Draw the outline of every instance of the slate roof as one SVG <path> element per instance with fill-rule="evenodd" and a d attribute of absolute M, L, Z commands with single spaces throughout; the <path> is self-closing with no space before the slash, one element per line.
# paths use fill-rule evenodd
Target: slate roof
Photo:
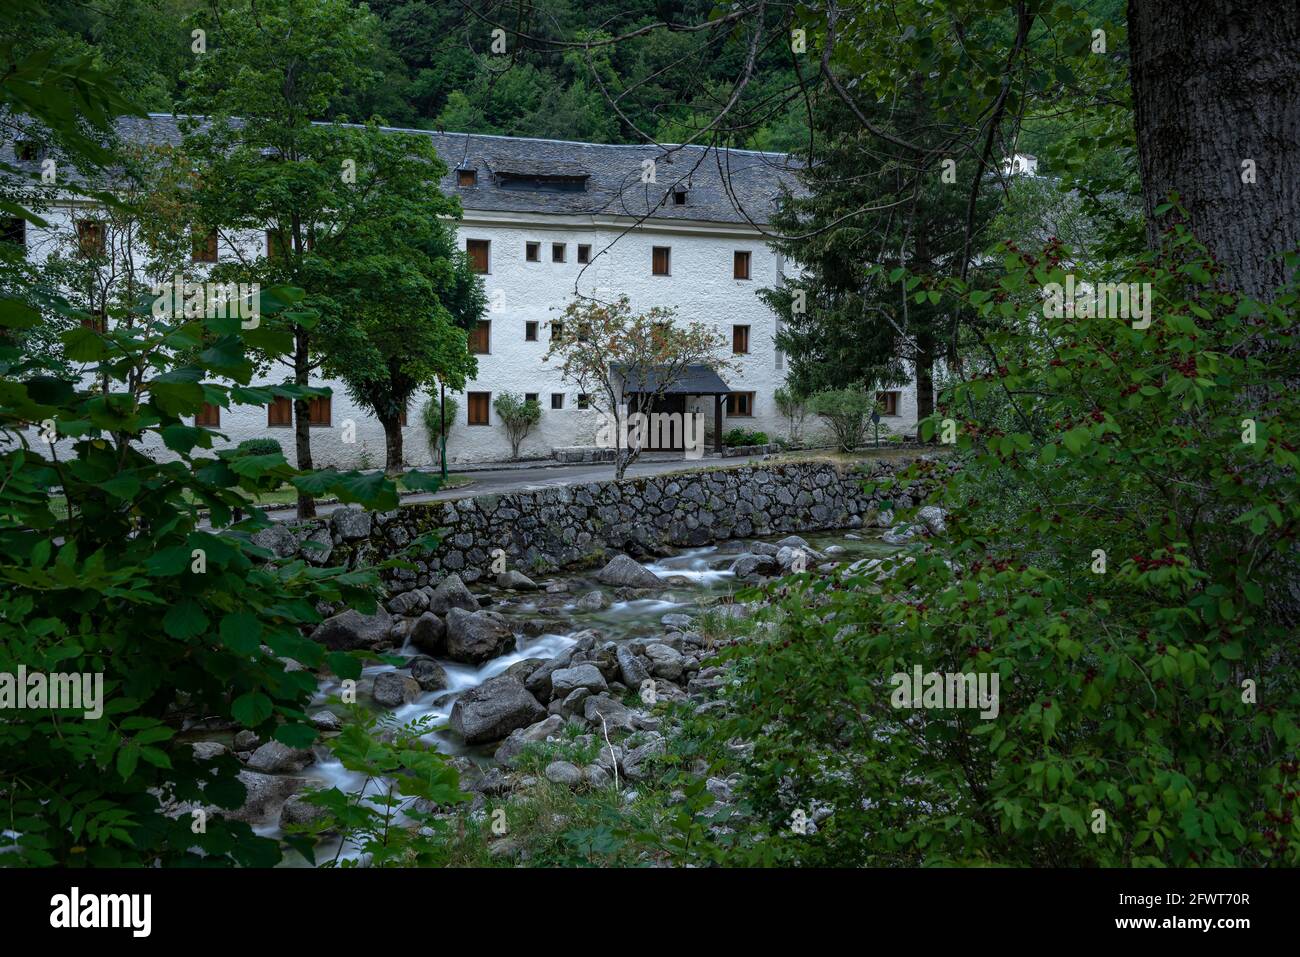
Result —
<path fill-rule="evenodd" d="M 785 154 L 691 146 L 613 145 L 515 137 L 385 128 L 429 137 L 450 170 L 441 185 L 445 193 L 458 196 L 465 210 L 545 214 L 647 217 L 653 220 L 733 224 L 768 223 L 783 185 L 798 191 L 794 176 L 798 161 Z M 178 116 L 151 113 L 147 118 L 121 117 L 116 125 L 122 139 L 134 142 L 181 142 Z M 584 190 L 507 188 L 500 185 L 499 175 L 585 177 Z M 472 186 L 458 186 L 458 169 L 476 169 L 478 182 Z M 655 160 L 655 183 L 642 184 L 643 160 Z M 671 193 L 685 188 L 686 204 L 677 206 Z M 19 163 L 39 172 L 39 163 Z M 13 162 L 11 147 L 5 146 L 6 158 Z"/>
<path fill-rule="evenodd" d="M 725 395 L 732 391 L 713 368 L 707 365 L 689 365 L 681 376 L 663 392 L 667 395 Z M 658 392 L 658 382 L 656 370 L 646 370 L 644 383 L 626 382 L 627 388 L 640 384 L 641 388 L 635 391 Z"/>

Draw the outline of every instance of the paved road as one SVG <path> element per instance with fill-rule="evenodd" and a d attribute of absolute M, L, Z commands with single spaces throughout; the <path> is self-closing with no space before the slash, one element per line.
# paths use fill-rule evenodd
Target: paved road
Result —
<path fill-rule="evenodd" d="M 462 473 L 473 481 L 470 485 L 431 494 L 421 493 L 402 496 L 402 504 L 507 492 L 532 490 L 613 479 L 614 469 L 611 463 L 567 465 L 540 462 L 535 465 Z M 630 478 L 676 471 L 717 468 L 721 465 L 736 465 L 755 460 L 758 456 L 721 459 L 712 455 L 695 461 L 678 458 L 637 461 L 627 470 L 626 477 Z M 279 519 L 291 517 L 296 511 L 293 506 L 265 510 L 268 516 Z M 325 515 L 342 506 L 338 504 L 322 504 L 317 507 L 318 515 Z"/>

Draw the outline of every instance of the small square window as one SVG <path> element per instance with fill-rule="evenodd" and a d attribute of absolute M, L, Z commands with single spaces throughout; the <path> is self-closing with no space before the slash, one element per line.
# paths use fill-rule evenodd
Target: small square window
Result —
<path fill-rule="evenodd" d="M 566 259 L 566 244 L 562 243 L 553 243 L 551 249 L 552 261 L 556 263 L 563 263 Z"/>
<path fill-rule="evenodd" d="M 489 274 L 489 263 L 490 241 L 479 239 L 467 239 L 466 244 L 466 251 L 470 264 L 472 272 L 480 274 Z"/>
<path fill-rule="evenodd" d="M 202 427 L 220 427 L 220 406 L 205 402 L 194 418 L 194 425 Z"/>
<path fill-rule="evenodd" d="M 673 197 L 674 205 L 683 206 L 687 204 L 687 191 L 683 189 L 673 191 Z"/>
<path fill-rule="evenodd" d="M 525 393 L 525 403 L 531 402 L 536 403 L 539 401 L 539 393 Z"/>
<path fill-rule="evenodd" d="M 538 321 L 526 321 L 525 326 L 525 341 L 534 342 L 538 340 Z"/>
<path fill-rule="evenodd" d="M 551 393 L 551 410 L 562 410 L 564 407 L 564 403 L 565 395 L 562 393 Z"/>
<path fill-rule="evenodd" d="M 577 398 L 577 408 L 581 410 L 585 410 L 590 408 L 590 396 L 586 394 L 579 394 Z"/>
<path fill-rule="evenodd" d="M 473 354 L 490 354 L 490 340 L 491 320 L 479 320 L 474 328 L 470 331 L 468 339 L 468 351 Z"/>
<path fill-rule="evenodd" d="M 577 263 L 582 264 L 586 264 L 590 262 L 591 245 L 587 244 L 578 244 L 576 256 Z"/>
<path fill-rule="evenodd" d="M 658 276 L 666 276 L 670 275 L 670 256 L 671 252 L 670 247 L 665 247 L 657 246 L 652 248 L 652 274 Z"/>
<path fill-rule="evenodd" d="M 457 183 L 459 187 L 472 187 L 476 185 L 477 179 L 477 173 L 476 169 L 459 169 L 457 172 Z"/>
<path fill-rule="evenodd" d="M 552 341 L 562 338 L 563 334 L 563 323 L 559 321 L 553 321 L 550 323 L 551 335 Z"/>
<path fill-rule="evenodd" d="M 540 242 L 526 242 L 526 261 L 531 262 L 540 262 Z"/>
<path fill-rule="evenodd" d="M 753 417 L 754 392 L 733 392 L 727 395 L 727 417 Z"/>
<path fill-rule="evenodd" d="M 468 413 L 467 424 L 471 426 L 485 426 L 490 424 L 489 418 L 490 392 L 469 392 L 467 396 Z"/>
<path fill-rule="evenodd" d="M 216 229 L 207 231 L 195 230 L 192 236 L 192 261 L 196 263 L 214 263 L 218 261 L 218 235 Z"/>
<path fill-rule="evenodd" d="M 733 269 L 733 278 L 739 280 L 749 280 L 751 277 L 751 252 L 738 250 L 734 252 Z"/>
<path fill-rule="evenodd" d="M 880 414 L 883 416 L 898 416 L 898 412 L 900 393 L 896 391 L 877 392 L 876 400 L 880 408 Z"/>

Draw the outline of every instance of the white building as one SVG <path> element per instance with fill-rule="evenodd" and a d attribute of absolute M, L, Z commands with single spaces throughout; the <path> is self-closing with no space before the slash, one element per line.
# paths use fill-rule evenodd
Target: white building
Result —
<path fill-rule="evenodd" d="M 767 244 L 763 230 L 790 170 L 786 156 L 747 151 L 610 145 L 408 130 L 430 136 L 449 169 L 442 190 L 459 198 L 465 214 L 458 228 L 460 244 L 483 277 L 490 309 L 470 341 L 478 353 L 478 375 L 455 400 L 459 406 L 447 442 L 449 464 L 504 461 L 511 449 L 491 402 L 503 390 L 538 399 L 543 417 L 521 446 L 522 457 L 550 457 L 555 448 L 594 445 L 599 416 L 551 364 L 544 362 L 552 321 L 579 294 L 610 300 L 626 294 L 637 312 L 654 306 L 673 307 L 682 319 L 714 324 L 730 346 L 736 370 L 723 373 L 727 388 L 721 429 L 745 428 L 783 437 L 788 428 L 775 407 L 774 394 L 785 378 L 785 359 L 774 346 L 777 318 L 756 293 L 779 283 L 784 263 Z M 351 401 L 341 383 L 322 379 L 333 397 L 314 403 L 313 452 L 316 466 L 367 467 L 384 464 L 384 433 L 378 420 Z M 279 407 L 211 409 L 203 423 L 226 435 L 231 445 L 250 438 L 276 438 L 293 462 L 293 432 L 286 402 Z M 408 465 L 430 465 L 434 455 L 419 413 L 428 396 L 419 395 L 408 410 L 402 445 Z M 886 423 L 895 433 L 914 434 L 917 416 L 914 385 L 885 394 Z M 179 142 L 176 118 L 155 113 L 147 120 L 122 120 L 125 138 Z M 75 235 L 67 220 L 93 217 L 84 207 L 73 203 L 52 217 L 52 231 Z M 684 410 L 704 412 L 712 448 L 715 408 L 713 396 L 686 396 Z M 54 232 L 26 227 L 28 257 L 46 256 Z M 256 234 L 237 240 L 252 255 L 265 248 L 265 237 Z M 284 382 L 289 371 L 277 369 L 254 385 Z M 223 240 L 215 248 L 217 258 L 235 253 Z"/>

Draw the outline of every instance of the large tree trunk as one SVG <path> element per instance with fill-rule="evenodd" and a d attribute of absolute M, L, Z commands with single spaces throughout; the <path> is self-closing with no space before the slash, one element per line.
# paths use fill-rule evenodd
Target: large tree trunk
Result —
<path fill-rule="evenodd" d="M 395 416 L 389 418 L 380 417 L 385 434 L 386 455 L 385 470 L 388 475 L 394 475 L 400 473 L 403 469 L 403 436 L 399 418 Z"/>
<path fill-rule="evenodd" d="M 294 399 L 294 422 L 297 469 L 310 471 L 313 467 L 310 439 L 310 402 L 305 399 Z M 297 385 L 308 387 L 310 374 L 307 331 L 299 328 L 295 330 L 295 347 L 294 380 Z M 316 511 L 314 498 L 300 491 L 297 500 L 297 518 L 302 519 L 315 517 Z"/>
<path fill-rule="evenodd" d="M 1284 280 L 1281 252 L 1300 248 L 1300 11 L 1295 0 L 1128 0 L 1128 23 L 1132 58 L 1131 80 L 1149 238 L 1153 246 L 1167 222 L 1152 213 L 1174 191 L 1188 211 L 1192 230 L 1222 264 L 1228 286 L 1264 300 Z M 1242 182 L 1248 160 L 1253 162 L 1255 182 Z"/>
<path fill-rule="evenodd" d="M 935 403 L 933 372 L 937 348 L 934 336 L 922 332 L 917 339 L 918 349 L 915 364 L 915 374 L 917 394 L 917 409 L 918 423 L 933 415 Z"/>

